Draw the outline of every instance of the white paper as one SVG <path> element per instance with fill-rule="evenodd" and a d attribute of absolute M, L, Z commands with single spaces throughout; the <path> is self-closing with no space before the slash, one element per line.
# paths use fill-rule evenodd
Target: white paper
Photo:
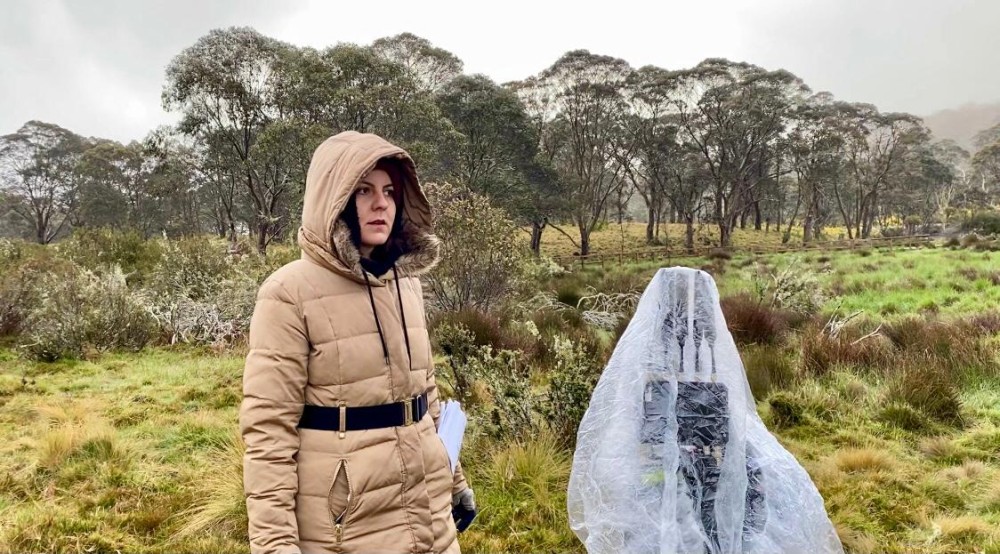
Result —
<path fill-rule="evenodd" d="M 449 400 L 442 403 L 438 434 L 445 446 L 448 454 L 452 472 L 454 473 L 458 461 L 467 422 L 467 418 L 458 401 Z"/>

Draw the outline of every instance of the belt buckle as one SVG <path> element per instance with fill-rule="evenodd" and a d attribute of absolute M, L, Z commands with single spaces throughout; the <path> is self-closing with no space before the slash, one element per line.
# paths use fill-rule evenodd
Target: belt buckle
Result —
<path fill-rule="evenodd" d="M 345 402 L 342 401 L 338 403 L 339 411 L 339 438 L 343 440 L 346 436 L 346 431 L 347 407 Z"/>
<path fill-rule="evenodd" d="M 413 412 L 412 400 L 408 400 L 403 402 L 404 415 L 404 426 L 408 426 L 412 425 L 414 421 Z"/>

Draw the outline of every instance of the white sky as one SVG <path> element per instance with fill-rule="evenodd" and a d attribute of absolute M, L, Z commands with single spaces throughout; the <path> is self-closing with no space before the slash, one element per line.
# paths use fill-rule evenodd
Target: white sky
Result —
<path fill-rule="evenodd" d="M 247 24 L 270 36 L 299 45 L 323 47 L 340 42 L 367 43 L 408 30 L 461 57 L 468 73 L 483 73 L 500 82 L 525 78 L 551 65 L 563 52 L 580 48 L 623 58 L 636 67 L 650 63 L 669 69 L 689 67 L 708 57 L 724 57 L 773 69 L 786 68 L 801 77 L 814 90 L 827 90 L 843 100 L 872 102 L 885 111 L 906 111 L 921 115 L 971 102 L 1000 102 L 1000 0 L 617 0 L 599 3 L 528 1 L 519 0 L 491 3 L 446 1 L 216 0 L 5 0 L 0 18 L 0 134 L 11 133 L 31 118 L 51 122 L 87 136 L 99 136 L 124 141 L 140 138 L 156 126 L 176 119 L 161 108 L 160 98 L 166 66 L 174 56 L 213 28 Z"/>

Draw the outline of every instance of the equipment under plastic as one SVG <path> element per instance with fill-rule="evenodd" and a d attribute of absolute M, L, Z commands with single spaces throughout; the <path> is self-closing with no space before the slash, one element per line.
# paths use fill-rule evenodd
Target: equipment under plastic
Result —
<path fill-rule="evenodd" d="M 724 321 L 714 280 L 706 272 L 685 268 L 660 269 L 643 294 L 635 314 L 600 378 L 579 428 L 568 494 L 569 524 L 591 554 L 704 554 L 783 553 L 840 554 L 844 552 L 818 492 L 805 470 L 768 431 L 758 415 L 739 354 Z"/>

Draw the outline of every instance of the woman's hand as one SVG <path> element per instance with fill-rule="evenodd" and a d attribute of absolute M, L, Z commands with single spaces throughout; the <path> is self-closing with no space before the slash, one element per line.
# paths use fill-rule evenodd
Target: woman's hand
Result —
<path fill-rule="evenodd" d="M 459 532 L 463 532 L 471 524 L 477 513 L 473 490 L 467 487 L 453 495 L 453 516 L 456 523 L 456 527 Z"/>

